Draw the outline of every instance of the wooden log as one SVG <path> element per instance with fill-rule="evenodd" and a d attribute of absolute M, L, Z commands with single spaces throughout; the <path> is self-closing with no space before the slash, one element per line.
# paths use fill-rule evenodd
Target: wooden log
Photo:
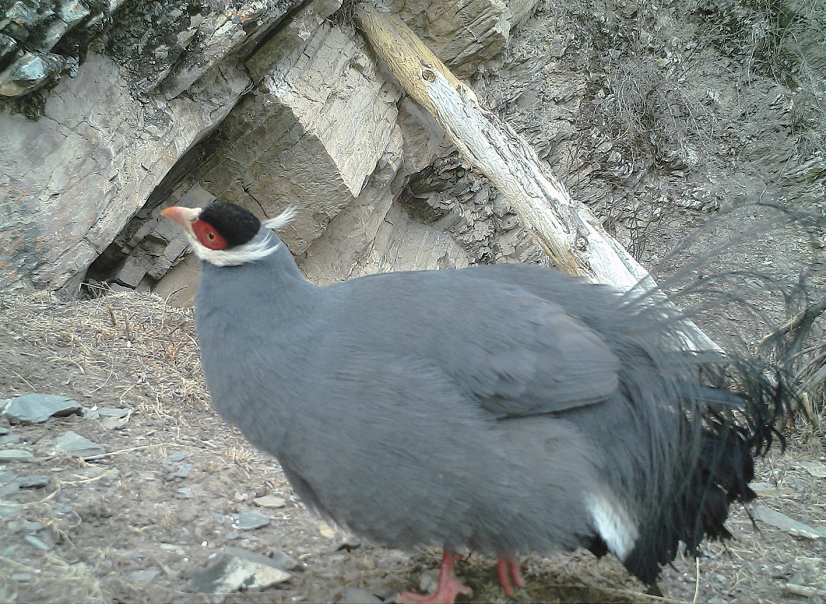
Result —
<path fill-rule="evenodd" d="M 378 12 L 372 5 L 360 3 L 356 9 L 356 19 L 371 45 L 409 95 L 431 114 L 466 160 L 490 179 L 559 269 L 572 274 L 578 274 L 592 281 L 611 285 L 622 291 L 645 296 L 659 304 L 670 304 L 648 272 L 617 242 L 604 231 L 587 207 L 571 199 L 564 187 L 551 173 L 546 174 L 534 150 L 511 126 L 480 105 L 472 90 L 453 76 L 447 68 L 395 14 Z M 685 321 L 685 343 L 693 348 L 720 350 L 717 345 L 692 323 Z"/>

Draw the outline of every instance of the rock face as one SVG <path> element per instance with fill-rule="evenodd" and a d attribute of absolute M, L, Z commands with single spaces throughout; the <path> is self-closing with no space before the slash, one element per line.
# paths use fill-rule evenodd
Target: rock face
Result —
<path fill-rule="evenodd" d="M 2 161 L 2 189 L 8 197 L 5 203 L 0 261 L 4 264 L 3 286 L 27 277 L 35 283 L 76 292 L 88 266 L 103 252 L 186 149 L 217 124 L 248 85 L 248 79 L 239 70 L 212 71 L 188 97 L 167 102 L 154 98 L 142 104 L 130 95 L 116 65 L 104 56 L 91 56 L 76 77 L 63 80 L 47 99 L 44 117 L 34 123 L 21 115 L 0 114 L 0 130 L 6 133 Z"/>
<path fill-rule="evenodd" d="M 29 283 L 76 295 L 88 267 L 104 252 L 187 150 L 222 122 L 252 83 L 233 53 L 257 42 L 292 6 L 288 3 L 250 2 L 220 6 L 220 2 L 198 6 L 187 3 L 134 3 L 120 10 L 116 0 L 94 14 L 81 2 L 50 3 L 20 0 L 7 9 L 0 30 L 12 39 L 3 58 L 10 62 L 0 78 L 1 93 L 16 98 L 50 82 L 57 70 L 34 82 L 34 54 L 46 62 L 71 63 L 72 37 L 63 35 L 75 26 L 87 33 L 82 54 L 89 53 L 84 63 L 49 90 L 35 120 L 11 111 L 0 113 L 0 132 L 4 132 L 0 156 L 0 184 L 3 208 L 0 219 L 0 288 Z M 42 54 L 52 49 L 64 51 L 61 60 Z M 36 47 L 37 51 L 17 51 L 17 45 Z M 11 108 L 26 108 L 22 100 Z"/>
<path fill-rule="evenodd" d="M 193 297 L 198 266 L 185 260 L 188 242 L 157 214 L 166 205 L 205 205 L 218 196 L 269 217 L 290 203 L 299 211 L 285 238 L 306 274 L 317 283 L 329 283 L 364 273 L 404 268 L 440 268 L 495 261 L 549 262 L 489 182 L 462 162 L 433 121 L 410 101 L 360 37 L 340 0 L 276 1 L 169 0 L 155 3 L 21 0 L 5 4 L 0 32 L 0 288 L 38 286 L 77 296 L 84 280 L 115 288 L 152 289 L 183 304 Z M 755 33 L 771 27 L 771 19 L 732 0 L 683 4 L 678 0 L 648 4 L 481 0 L 470 1 L 391 0 L 383 7 L 401 16 L 459 77 L 466 78 L 480 98 L 522 132 L 579 199 L 588 202 L 623 243 L 644 261 L 668 245 L 667 237 L 645 240 L 668 212 L 686 215 L 712 210 L 734 196 L 770 189 L 818 200 L 825 189 L 823 90 L 810 84 L 826 63 L 813 29 L 799 32 L 808 61 L 786 71 L 788 82 L 776 77 L 784 51 L 768 33 L 749 51 Z M 750 58 L 750 86 L 744 93 L 736 73 L 739 58 Z M 821 14 L 788 4 L 801 22 L 817 23 Z"/>

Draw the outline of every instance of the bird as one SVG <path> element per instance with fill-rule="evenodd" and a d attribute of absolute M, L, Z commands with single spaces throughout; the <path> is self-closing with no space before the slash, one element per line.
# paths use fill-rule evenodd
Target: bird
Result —
<path fill-rule="evenodd" d="M 454 566 L 466 551 L 495 556 L 499 582 L 508 597 L 525 584 L 518 556 L 586 548 L 600 556 L 614 554 L 632 574 L 654 590 L 662 567 L 673 561 L 681 546 L 694 554 L 703 538 L 730 539 L 725 523 L 732 503 L 753 500 L 754 458 L 771 444 L 774 422 L 789 393 L 749 363 L 738 364 L 740 392 L 716 384 L 709 360 L 679 344 L 680 315 L 655 303 L 543 267 L 512 262 L 450 270 L 393 272 L 364 276 L 322 287 L 309 282 L 276 232 L 290 224 L 292 210 L 264 222 L 238 205 L 216 200 L 204 208 L 168 207 L 160 213 L 182 226 L 202 267 L 194 314 L 203 370 L 214 408 L 254 446 L 276 458 L 295 492 L 311 510 L 368 541 L 402 550 L 431 545 L 443 549 L 438 583 L 434 594 L 401 593 L 397 602 L 452 602 L 472 591 L 457 578 Z M 732 357 L 722 357 L 717 364 L 731 367 Z"/>

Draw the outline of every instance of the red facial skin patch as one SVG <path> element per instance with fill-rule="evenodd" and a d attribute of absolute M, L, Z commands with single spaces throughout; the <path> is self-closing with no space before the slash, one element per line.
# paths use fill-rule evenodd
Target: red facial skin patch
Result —
<path fill-rule="evenodd" d="M 206 247 L 213 250 L 221 250 L 227 248 L 227 243 L 224 237 L 219 234 L 209 223 L 199 219 L 192 224 L 192 228 L 199 242 Z"/>

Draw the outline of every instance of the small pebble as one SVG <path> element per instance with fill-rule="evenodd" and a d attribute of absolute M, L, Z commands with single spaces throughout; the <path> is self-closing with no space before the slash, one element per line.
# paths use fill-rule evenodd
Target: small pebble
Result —
<path fill-rule="evenodd" d="M 189 463 L 180 466 L 177 471 L 172 475 L 179 478 L 184 478 L 188 477 L 191 472 L 193 468 L 193 464 Z"/>
<path fill-rule="evenodd" d="M 20 488 L 43 488 L 47 486 L 49 481 L 48 477 L 40 475 L 26 475 L 18 477 L 15 481 L 19 484 Z"/>
<path fill-rule="evenodd" d="M 10 576 L 11 579 L 16 582 L 30 582 L 33 577 L 32 573 L 23 572 L 19 573 L 12 573 Z"/>
<path fill-rule="evenodd" d="M 266 526 L 270 524 L 271 520 L 269 517 L 255 510 L 245 510 L 239 514 L 235 526 L 238 530 L 252 530 Z"/>
<path fill-rule="evenodd" d="M 146 583 L 154 579 L 160 574 L 160 569 L 151 569 L 135 571 L 129 574 L 129 578 L 136 583 Z"/>
<path fill-rule="evenodd" d="M 277 508 L 284 507 L 286 503 L 284 499 L 282 498 L 271 495 L 267 495 L 253 499 L 254 503 L 259 506 L 269 508 Z"/>
<path fill-rule="evenodd" d="M 25 540 L 36 547 L 42 550 L 47 551 L 51 548 L 48 545 L 38 538 L 32 535 L 26 535 Z"/>
<path fill-rule="evenodd" d="M 363 589 L 352 587 L 348 587 L 341 592 L 340 596 L 336 601 L 340 604 L 381 604 L 382 600 L 369 592 Z"/>

